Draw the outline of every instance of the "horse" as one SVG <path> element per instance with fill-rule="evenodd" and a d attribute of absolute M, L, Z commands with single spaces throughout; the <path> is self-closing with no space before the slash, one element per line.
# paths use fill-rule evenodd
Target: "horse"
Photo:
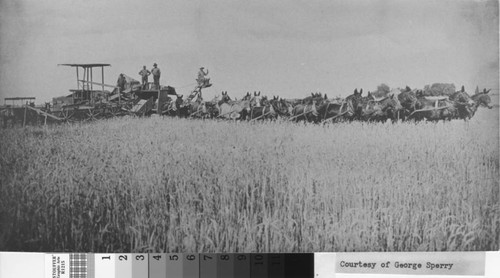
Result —
<path fill-rule="evenodd" d="M 465 92 L 464 86 L 462 86 L 460 91 L 458 91 L 450 95 L 449 98 L 453 102 L 457 112 L 456 117 L 465 120 L 472 118 L 472 117 L 475 113 L 477 109 L 476 102 L 470 97 L 466 91 Z"/>
<path fill-rule="evenodd" d="M 400 116 L 403 121 L 404 121 L 409 118 L 412 113 L 416 110 L 417 99 L 417 95 L 418 91 L 410 90 L 412 89 L 407 86 L 405 90 L 402 90 L 400 94 L 397 96 L 402 108 Z"/>
<path fill-rule="evenodd" d="M 204 101 L 200 94 L 199 93 L 195 101 L 190 102 L 189 106 L 188 107 L 188 111 L 189 117 L 205 118 L 208 114 L 208 111 Z"/>
<path fill-rule="evenodd" d="M 229 97 L 227 91 L 222 93 L 222 99 L 218 103 L 219 113 L 217 117 L 222 117 L 228 119 L 238 120 L 241 119 L 245 119 L 250 110 L 250 100 L 246 100 L 234 101 Z"/>
<path fill-rule="evenodd" d="M 318 121 L 326 121 L 333 120 L 337 121 L 344 118 L 351 118 L 354 114 L 354 109 L 352 103 L 352 99 L 344 100 L 340 103 L 332 101 L 327 100 L 322 104 L 317 107 L 318 116 L 316 120 Z"/>
<path fill-rule="evenodd" d="M 175 102 L 172 98 L 168 97 L 166 102 L 164 104 L 162 110 L 162 114 L 164 115 L 173 116 L 177 116 L 178 114 L 178 108 L 176 104 L 176 100 Z"/>
<path fill-rule="evenodd" d="M 221 99 L 219 100 L 218 100 L 217 104 L 220 105 L 224 103 L 226 103 L 230 101 L 231 101 L 231 99 L 228 95 L 227 91 L 222 91 L 221 95 L 222 95 Z"/>
<path fill-rule="evenodd" d="M 173 100 L 169 102 L 168 108 L 165 112 L 165 114 L 167 114 L 171 116 L 181 117 L 185 117 L 189 116 L 189 111 L 190 105 L 189 103 L 185 103 L 183 99 L 183 95 L 177 95 L 177 98 L 174 102 Z"/>
<path fill-rule="evenodd" d="M 436 122 L 440 120 L 462 119 L 465 120 L 470 119 L 474 114 L 478 106 L 474 100 L 469 96 L 465 90 L 464 86 L 462 86 L 460 91 L 456 91 L 447 97 L 445 96 L 440 97 L 438 96 L 424 96 L 422 91 L 418 90 L 416 91 L 415 95 L 417 99 L 414 104 L 413 109 L 408 116 L 408 118 L 418 121 L 425 120 Z M 482 98 L 478 94 L 477 98 Z M 487 97 L 483 99 L 487 102 Z"/>
<path fill-rule="evenodd" d="M 399 117 L 399 112 L 403 109 L 397 97 L 393 94 L 380 99 L 368 100 L 366 106 L 363 108 L 361 118 L 368 121 L 375 121 L 384 122 L 390 119 L 393 123 L 397 121 Z"/>
<path fill-rule="evenodd" d="M 369 91 L 367 95 L 368 96 L 362 96 L 363 92 L 363 89 L 357 90 L 357 88 L 356 87 L 353 94 L 346 97 L 345 101 L 350 101 L 352 105 L 354 113 L 353 114 L 350 118 L 350 120 L 364 120 L 363 116 L 364 110 L 368 108 L 370 102 L 376 100 L 374 96 Z"/>
<path fill-rule="evenodd" d="M 301 121 L 316 122 L 318 121 L 318 116 L 319 116 L 318 112 L 316 108 L 316 100 L 312 98 L 312 102 L 309 104 L 298 104 L 292 108 L 292 116 L 289 120 L 295 120 L 295 122 Z"/>
<path fill-rule="evenodd" d="M 205 102 L 205 106 L 207 111 L 206 117 L 211 118 L 216 118 L 219 114 L 219 109 L 218 105 L 219 101 L 219 97 L 217 94 L 212 100 L 208 101 Z"/>
<path fill-rule="evenodd" d="M 278 115 L 270 101 L 268 100 L 266 96 L 265 96 L 260 99 L 259 104 L 258 106 L 252 106 L 250 110 L 249 118 L 252 120 L 263 119 L 276 119 Z M 277 99 L 273 98 L 273 102 Z"/>
<path fill-rule="evenodd" d="M 470 98 L 477 104 L 478 108 L 479 106 L 488 107 L 486 108 L 491 109 L 494 107 L 490 105 L 491 101 L 491 99 L 489 95 L 488 94 L 491 90 L 492 89 L 486 90 L 486 88 L 481 92 L 477 92 Z"/>
<path fill-rule="evenodd" d="M 346 97 L 345 100 L 351 102 L 351 103 L 353 107 L 354 113 L 351 119 L 361 119 L 362 109 L 363 109 L 363 105 L 362 105 L 364 101 L 362 96 L 363 90 L 362 88 L 358 93 L 358 91 L 356 87 L 353 94 Z"/>
<path fill-rule="evenodd" d="M 293 107 L 290 103 L 283 99 L 278 96 L 273 96 L 273 99 L 270 100 L 269 103 L 273 108 L 276 113 L 276 117 L 281 117 L 285 118 L 289 117 L 292 113 Z"/>
<path fill-rule="evenodd" d="M 417 99 L 415 105 L 415 109 L 408 115 L 407 119 L 412 119 L 416 121 L 420 121 L 425 120 L 434 122 L 449 120 L 456 118 L 458 113 L 454 102 L 449 100 L 445 98 L 439 99 L 434 99 L 422 97 Z"/>
<path fill-rule="evenodd" d="M 317 105 L 318 105 L 322 104 L 326 99 L 326 94 L 324 98 L 321 93 L 311 93 L 311 96 L 306 97 L 299 102 L 302 104 L 310 105 L 314 100 Z"/>
<path fill-rule="evenodd" d="M 494 107 L 489 104 L 491 103 L 491 99 L 489 95 L 488 94 L 491 90 L 492 89 L 486 90 L 485 88 L 482 92 L 477 92 L 472 96 L 470 98 L 473 102 L 474 104 L 469 107 L 468 111 L 470 112 L 468 116 L 469 116 L 469 119 L 473 117 L 477 111 L 480 106 L 487 107 L 488 109 L 492 109 Z"/>
<path fill-rule="evenodd" d="M 252 96 L 248 91 L 246 94 L 242 99 L 243 100 L 249 100 L 253 97 Z"/>
<path fill-rule="evenodd" d="M 262 105 L 262 101 L 263 97 L 261 96 L 261 92 L 259 91 L 258 93 L 254 91 L 254 92 L 253 96 L 247 97 L 242 99 L 243 100 L 250 100 L 250 106 L 253 107 L 259 107 Z M 247 95 L 248 96 L 248 92 Z"/>

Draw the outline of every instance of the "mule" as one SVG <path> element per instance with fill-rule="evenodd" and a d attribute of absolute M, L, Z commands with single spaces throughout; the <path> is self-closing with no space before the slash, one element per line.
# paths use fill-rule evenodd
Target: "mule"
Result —
<path fill-rule="evenodd" d="M 302 121 L 313 122 L 317 122 L 319 114 L 316 108 L 316 100 L 313 99 L 311 104 L 299 104 L 293 107 L 292 112 L 292 116 L 290 119 L 295 121 L 296 122 Z"/>
<path fill-rule="evenodd" d="M 164 115 L 173 116 L 178 116 L 178 108 L 176 104 L 176 101 L 171 98 L 168 98 L 166 103 L 165 101 L 162 111 L 163 116 Z"/>
<path fill-rule="evenodd" d="M 407 86 L 405 90 L 401 91 L 401 93 L 397 96 L 402 108 L 400 115 L 401 119 L 404 121 L 408 119 L 412 113 L 416 110 L 417 98 L 417 91 L 412 90 Z"/>
<path fill-rule="evenodd" d="M 436 99 L 436 100 L 425 98 L 418 98 L 415 104 L 415 109 L 409 115 L 406 119 L 411 119 L 416 121 L 420 121 L 425 120 L 434 122 L 450 120 L 457 117 L 458 112 L 454 102 L 447 99 Z"/>
<path fill-rule="evenodd" d="M 362 95 L 363 93 L 363 89 L 357 90 L 357 88 L 356 87 L 353 94 L 346 97 L 345 101 L 350 101 L 352 105 L 354 113 L 353 114 L 350 119 L 353 120 L 363 120 L 363 111 L 367 106 L 369 102 L 374 100 L 375 99 L 372 94 L 368 92 L 367 96 L 363 97 Z"/>
<path fill-rule="evenodd" d="M 456 109 L 456 118 L 459 118 L 465 120 L 472 118 L 472 117 L 475 113 L 477 109 L 476 103 L 475 102 L 464 89 L 464 86 L 462 86 L 460 91 L 458 91 L 450 95 L 449 99 L 453 102 Z"/>
<path fill-rule="evenodd" d="M 293 106 L 288 102 L 284 99 L 283 99 L 278 96 L 274 97 L 273 98 L 273 99 L 269 101 L 270 104 L 273 108 L 276 113 L 276 117 L 288 118 L 292 114 Z"/>
<path fill-rule="evenodd" d="M 373 121 L 384 122 L 390 119 L 394 123 L 399 119 L 400 111 L 403 109 L 398 99 L 395 95 L 391 95 L 380 99 L 368 100 L 362 111 L 361 116 L 362 119 L 368 121 Z"/>
<path fill-rule="evenodd" d="M 275 110 L 273 105 L 271 105 L 271 101 L 268 100 L 266 96 L 265 96 L 260 99 L 260 100 L 258 105 L 252 106 L 250 110 L 249 119 L 253 120 L 257 120 L 257 119 L 261 120 L 268 119 L 276 119 L 278 115 L 276 111 Z"/>
<path fill-rule="evenodd" d="M 311 96 L 306 97 L 300 101 L 300 103 L 308 105 L 312 104 L 313 101 L 318 105 L 322 104 L 325 100 L 325 96 L 324 98 L 321 93 L 311 93 Z"/>
<path fill-rule="evenodd" d="M 345 100 L 340 103 L 333 101 L 326 101 L 322 104 L 317 107 L 318 116 L 317 121 L 338 121 L 344 119 L 349 119 L 353 117 L 354 113 L 354 109 L 352 103 L 352 99 L 348 99 L 350 100 Z"/>
<path fill-rule="evenodd" d="M 189 103 L 185 103 L 182 95 L 178 95 L 176 100 L 175 101 L 171 101 L 168 110 L 167 108 L 168 114 L 169 115 L 179 117 L 188 117 L 189 115 Z"/>
<path fill-rule="evenodd" d="M 228 95 L 227 91 L 222 93 L 222 98 L 218 104 L 218 108 L 219 112 L 217 117 L 235 120 L 246 119 L 247 115 L 250 110 L 250 100 L 245 100 L 233 101 Z"/>
<path fill-rule="evenodd" d="M 207 111 L 207 113 L 206 117 L 210 118 L 214 118 L 218 117 L 219 113 L 219 107 L 218 105 L 219 101 L 219 97 L 217 94 L 212 100 L 208 101 L 205 102 L 205 106 Z"/>
<path fill-rule="evenodd" d="M 488 107 L 486 108 L 491 109 L 494 107 L 490 105 L 491 101 L 491 99 L 489 95 L 490 89 L 489 90 L 483 89 L 483 91 L 481 92 L 477 92 L 470 98 L 477 104 L 478 108 L 479 106 Z"/>
<path fill-rule="evenodd" d="M 473 104 L 467 107 L 469 108 L 465 110 L 470 113 L 466 114 L 467 118 L 467 119 L 471 119 L 475 114 L 480 106 L 490 109 L 494 108 L 489 104 L 491 103 L 491 99 L 489 95 L 488 94 L 491 90 L 492 89 L 488 90 L 485 89 L 481 92 L 477 91 L 474 95 L 470 97 L 470 100 L 472 100 Z"/>
<path fill-rule="evenodd" d="M 360 119 L 361 117 L 362 106 L 358 105 L 361 103 L 362 99 L 362 94 L 363 90 L 361 89 L 358 93 L 358 91 L 357 87 L 354 91 L 354 93 L 350 95 L 345 98 L 346 101 L 350 101 L 353 107 L 354 113 L 351 119 L 356 120 L 356 119 Z"/>
<path fill-rule="evenodd" d="M 261 107 L 262 105 L 262 101 L 264 97 L 262 96 L 260 90 L 257 94 L 257 92 L 254 92 L 253 96 L 251 96 L 249 100 L 250 100 L 250 106 L 253 107 Z M 242 100 L 246 100 L 248 99 L 244 99 Z"/>
<path fill-rule="evenodd" d="M 189 117 L 203 118 L 207 117 L 208 113 L 208 112 L 207 108 L 205 104 L 206 104 L 201 95 L 198 95 L 195 101 L 190 102 L 188 109 Z"/>

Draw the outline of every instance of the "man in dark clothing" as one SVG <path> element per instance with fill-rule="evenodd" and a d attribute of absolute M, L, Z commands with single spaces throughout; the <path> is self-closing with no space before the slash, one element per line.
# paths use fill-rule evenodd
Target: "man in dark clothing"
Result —
<path fill-rule="evenodd" d="M 143 69 L 139 72 L 139 75 L 143 76 L 142 77 L 142 82 L 143 88 L 148 82 L 148 77 L 151 73 L 150 71 L 146 69 L 146 66 L 143 66 Z"/>
<path fill-rule="evenodd" d="M 117 87 L 119 87 L 120 92 L 124 91 L 125 90 L 126 80 L 123 74 L 120 74 L 118 79 L 117 82 Z"/>
<path fill-rule="evenodd" d="M 156 63 L 154 63 L 154 67 L 151 71 L 151 72 L 153 75 L 154 81 L 154 85 L 155 83 L 156 88 L 159 88 L 160 84 L 159 82 L 161 73 L 159 68 L 158 68 Z"/>

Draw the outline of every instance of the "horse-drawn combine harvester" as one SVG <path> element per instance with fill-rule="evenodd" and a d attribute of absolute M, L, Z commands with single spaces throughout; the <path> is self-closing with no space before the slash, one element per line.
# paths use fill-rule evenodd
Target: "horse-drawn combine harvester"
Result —
<path fill-rule="evenodd" d="M 157 113 L 161 114 L 165 103 L 172 95 L 177 96 L 175 89 L 169 86 L 156 86 L 152 83 L 142 84 L 124 74 L 120 76 L 125 79 L 123 86 L 104 84 L 104 68 L 111 64 L 61 64 L 61 66 L 75 67 L 76 71 L 77 85 L 76 89 L 71 89 L 69 95 L 53 98 L 52 102 L 41 106 L 34 106 L 35 97 L 19 98 L 6 98 L 4 106 L 0 107 L 4 126 L 10 121 L 13 125 L 17 123 L 27 124 L 68 123 L 80 121 L 89 121 L 127 115 L 135 115 L 142 116 Z M 94 68 L 101 68 L 101 82 L 94 82 Z"/>
<path fill-rule="evenodd" d="M 314 93 L 302 99 L 285 99 L 277 97 L 270 99 L 258 92 L 248 93 L 241 100 L 232 100 L 226 92 L 222 92 L 221 99 L 217 97 L 210 101 L 204 101 L 202 97 L 202 89 L 212 86 L 209 79 L 197 80 L 197 85 L 186 99 L 176 93 L 175 88 L 151 83 L 143 84 L 124 74 L 120 74 L 121 81 L 115 86 L 104 83 L 104 68 L 110 64 L 63 64 L 61 65 L 76 68 L 77 88 L 70 90 L 70 95 L 53 98 L 52 102 L 38 107 L 34 105 L 34 97 L 5 98 L 4 106 L 0 108 L 4 128 L 10 120 L 12 126 L 19 122 L 23 126 L 27 124 L 68 123 L 80 121 L 90 121 L 127 115 L 146 116 L 154 114 L 193 118 L 210 118 L 254 121 L 259 120 L 280 118 L 292 121 L 322 122 L 347 121 L 357 120 L 366 121 L 408 120 L 419 121 L 423 120 L 432 121 L 459 119 L 471 119 L 479 106 L 491 107 L 490 90 L 484 89 L 481 93 L 477 87 L 474 95 L 469 96 L 462 85 L 461 91 L 456 91 L 453 84 L 436 83 L 421 90 L 407 88 L 403 89 L 391 89 L 385 84 L 380 85 L 376 91 L 363 96 L 362 90 L 354 90 L 354 93 L 345 98 L 330 99 L 320 93 Z M 94 82 L 94 68 L 101 68 L 101 82 Z"/>

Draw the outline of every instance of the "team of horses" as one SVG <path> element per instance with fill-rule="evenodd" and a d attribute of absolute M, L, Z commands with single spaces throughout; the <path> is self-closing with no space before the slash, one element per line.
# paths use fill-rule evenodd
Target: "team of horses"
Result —
<path fill-rule="evenodd" d="M 328 98 L 326 94 L 314 93 L 302 99 L 286 99 L 275 96 L 269 98 L 256 91 L 252 94 L 248 92 L 239 100 L 231 98 L 226 91 L 212 100 L 204 101 L 200 92 L 194 100 L 189 99 L 185 100 L 179 95 L 175 100 L 169 97 L 161 109 L 163 115 L 167 115 L 188 118 L 208 118 L 250 121 L 282 119 L 298 122 L 302 121 L 316 123 L 323 123 L 345 121 L 395 122 L 400 121 L 448 121 L 454 119 L 460 119 L 467 120 L 473 117 L 480 106 L 492 108 L 489 94 L 490 90 L 476 91 L 473 95 L 469 95 L 462 86 L 461 90 L 448 95 L 438 96 L 426 96 L 423 90 L 409 88 L 397 89 L 381 94 L 379 92 L 363 95 L 363 90 L 355 89 L 353 93 L 345 98 Z M 10 120 L 13 126 L 16 119 L 37 119 L 36 115 L 28 117 L 26 113 L 35 113 L 26 109 L 6 109 L 0 109 L 0 117 L 5 128 Z"/>
<path fill-rule="evenodd" d="M 469 95 L 462 86 L 461 90 L 447 96 L 425 96 L 422 90 L 407 88 L 393 90 L 381 96 L 370 93 L 363 95 L 363 90 L 355 89 L 353 93 L 345 98 L 337 98 L 331 99 L 320 93 L 314 93 L 302 99 L 286 99 L 275 96 L 271 98 L 264 96 L 259 92 L 247 93 L 240 100 L 232 99 L 226 91 L 212 100 L 206 101 L 199 95 L 194 101 L 184 101 L 180 95 L 176 100 L 171 99 L 165 103 L 164 114 L 179 117 L 208 118 L 255 121 L 260 120 L 281 118 L 296 122 L 301 121 L 320 123 L 343 121 L 366 121 L 385 122 L 389 120 L 393 122 L 402 121 L 434 121 L 460 119 L 467 120 L 473 117 L 479 107 L 483 106 L 491 109 L 491 99 L 489 95 L 490 90 L 476 91 L 474 95 Z"/>

